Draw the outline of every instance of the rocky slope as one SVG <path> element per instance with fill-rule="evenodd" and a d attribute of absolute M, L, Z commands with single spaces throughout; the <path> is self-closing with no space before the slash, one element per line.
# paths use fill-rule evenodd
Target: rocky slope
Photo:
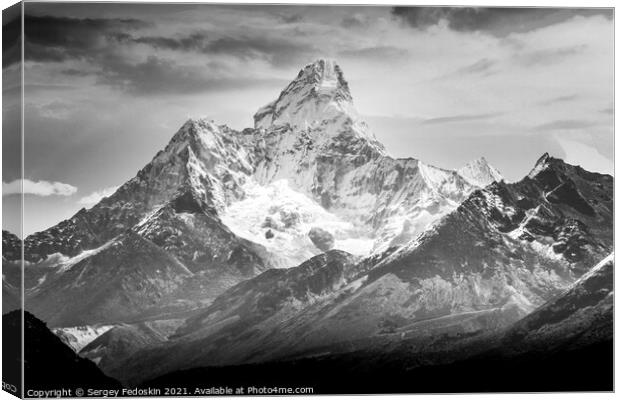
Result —
<path fill-rule="evenodd" d="M 17 236 L 3 229 L 2 234 L 2 313 L 5 314 L 11 311 L 21 308 L 22 297 L 20 287 L 21 287 L 22 269 L 20 260 L 21 258 L 21 242 Z"/>
<path fill-rule="evenodd" d="M 248 385 L 274 387 L 284 386 L 293 382 L 301 387 L 314 387 L 314 394 L 341 393 L 451 393 L 476 392 L 613 391 L 613 271 L 613 255 L 605 259 L 566 290 L 521 320 L 506 328 L 476 336 L 433 333 L 434 341 L 425 341 L 421 347 L 419 335 L 402 338 L 388 347 L 368 347 L 347 352 L 332 353 L 326 352 L 310 357 L 234 366 L 198 368 L 171 373 L 146 382 L 146 387 L 161 387 L 179 385 Z"/>
<path fill-rule="evenodd" d="M 84 325 L 96 323 L 114 324 L 120 321 L 135 320 L 185 308 L 183 303 L 179 304 L 179 291 L 184 290 L 184 282 L 194 274 L 176 259 L 157 246 L 131 231 L 128 231 L 94 250 L 86 257 L 78 256 L 70 259 L 48 273 L 46 280 L 43 284 L 31 290 L 26 300 L 26 308 L 36 314 L 43 316 L 52 327 Z"/>
<path fill-rule="evenodd" d="M 171 320 L 146 321 L 133 324 L 120 324 L 113 327 L 97 337 L 78 351 L 80 356 L 92 360 L 103 370 L 113 370 L 122 365 L 124 359 L 138 351 L 164 343 L 184 321 L 183 319 L 175 319 Z"/>
<path fill-rule="evenodd" d="M 507 331 L 503 336 L 503 345 L 510 354 L 519 354 L 523 352 L 536 350 L 549 352 L 582 348 L 606 341 L 613 341 L 613 281 L 614 257 L 612 253 L 580 278 L 563 293 L 542 306 L 512 326 Z"/>

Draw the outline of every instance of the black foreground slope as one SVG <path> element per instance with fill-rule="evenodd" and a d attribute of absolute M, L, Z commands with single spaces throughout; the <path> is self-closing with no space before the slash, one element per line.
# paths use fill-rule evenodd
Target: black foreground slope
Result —
<path fill-rule="evenodd" d="M 25 385 L 25 390 L 34 389 L 38 390 L 87 388 L 118 389 L 123 388 L 117 381 L 104 375 L 92 361 L 79 357 L 55 335 L 49 330 L 45 324 L 30 313 L 24 312 L 25 361 L 24 365 Z M 14 311 L 3 316 L 3 330 L 19 330 L 21 316 L 19 311 Z"/>
<path fill-rule="evenodd" d="M 358 353 L 329 358 L 306 359 L 295 361 L 227 367 L 209 367 L 176 372 L 145 383 L 143 387 L 167 387 L 177 385 L 192 387 L 226 386 L 233 387 L 312 387 L 314 394 L 347 394 L 505 392 L 582 391 L 613 391 L 613 342 L 609 340 L 595 345 L 542 357 L 538 354 L 530 354 L 514 357 L 489 354 L 469 360 L 446 365 L 422 367 L 407 370 L 402 367 L 403 360 L 388 361 L 391 356 Z"/>

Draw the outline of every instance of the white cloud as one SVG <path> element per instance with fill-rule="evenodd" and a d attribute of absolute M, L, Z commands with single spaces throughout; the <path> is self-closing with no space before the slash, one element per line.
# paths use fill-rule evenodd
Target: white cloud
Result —
<path fill-rule="evenodd" d="M 88 206 L 93 205 L 97 203 L 102 199 L 111 195 L 118 189 L 118 186 L 114 186 L 110 187 L 104 188 L 103 189 L 95 191 L 88 195 L 78 200 L 79 204 Z"/>
<path fill-rule="evenodd" d="M 602 155 L 593 147 L 580 141 L 570 139 L 556 135 L 558 141 L 562 148 L 566 154 L 565 161 L 570 164 L 579 165 L 583 168 L 589 171 L 592 171 L 614 175 L 614 167 L 613 160 L 607 158 Z"/>
<path fill-rule="evenodd" d="M 22 180 L 15 180 L 9 183 L 3 182 L 2 191 L 3 196 L 23 193 L 39 196 L 49 196 L 54 195 L 65 196 L 69 196 L 77 192 L 78 189 L 74 186 L 60 182 L 38 181 L 34 181 L 24 178 L 22 187 Z"/>

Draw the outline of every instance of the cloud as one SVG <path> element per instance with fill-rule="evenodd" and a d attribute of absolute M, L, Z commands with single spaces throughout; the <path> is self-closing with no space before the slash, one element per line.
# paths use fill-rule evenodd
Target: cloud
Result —
<path fill-rule="evenodd" d="M 27 194 L 39 196 L 49 196 L 53 195 L 64 196 L 70 196 L 77 192 L 77 188 L 69 184 L 59 182 L 39 181 L 33 181 L 28 179 L 24 179 L 22 188 L 22 180 L 17 180 L 7 183 L 3 182 L 2 193 L 3 191 L 3 196 L 13 195 L 22 193 Z"/>
<path fill-rule="evenodd" d="M 455 73 L 457 75 L 483 74 L 488 74 L 490 70 L 496 63 L 496 61 L 487 58 L 483 58 L 475 62 L 474 63 L 458 69 Z"/>
<path fill-rule="evenodd" d="M 614 108 L 612 107 L 608 107 L 610 108 L 606 108 L 599 111 L 604 114 L 613 115 L 614 111 Z"/>
<path fill-rule="evenodd" d="M 544 105 L 551 105 L 559 103 L 563 103 L 572 101 L 577 99 L 580 97 L 576 94 L 571 94 L 573 95 L 569 95 L 559 96 L 546 100 L 539 102 L 539 104 Z"/>
<path fill-rule="evenodd" d="M 36 109 L 41 116 L 48 118 L 58 119 L 59 120 L 68 119 L 74 110 L 73 104 L 57 100 L 55 100 L 47 103 L 32 103 L 28 102 L 25 106 L 27 110 L 32 110 Z"/>
<path fill-rule="evenodd" d="M 589 171 L 593 171 L 614 175 L 614 166 L 613 159 L 604 156 L 594 147 L 583 142 L 556 135 L 556 139 L 564 151 L 565 155 L 565 161 L 571 164 L 579 165 Z"/>
<path fill-rule="evenodd" d="M 174 37 L 154 36 L 148 36 L 134 37 L 126 33 L 121 32 L 117 32 L 109 36 L 109 37 L 121 43 L 128 44 L 126 43 L 142 44 L 150 46 L 156 49 L 162 49 L 188 51 L 202 51 L 208 44 L 208 35 L 204 32 L 195 32 L 187 36 L 175 38 Z"/>
<path fill-rule="evenodd" d="M 98 58 L 100 51 L 108 45 L 105 38 L 113 32 L 133 30 L 150 26 L 147 22 L 132 18 L 126 19 L 112 18 L 108 19 L 100 18 L 83 18 L 85 19 L 66 17 L 25 15 L 25 59 L 29 61 L 46 62 L 58 62 L 70 59 L 89 59 Z M 8 24 L 15 23 L 19 24 L 19 20 Z"/>
<path fill-rule="evenodd" d="M 451 29 L 455 31 L 466 32 L 480 31 L 502 37 L 514 32 L 526 32 L 562 22 L 579 15 L 587 16 L 594 15 L 603 15 L 609 19 L 613 18 L 613 10 L 609 8 L 588 9 L 548 8 L 520 8 L 516 7 L 508 8 L 446 7 L 392 7 L 392 15 L 412 27 L 418 29 L 424 29 L 444 22 Z"/>
<path fill-rule="evenodd" d="M 280 17 L 281 21 L 287 24 L 290 24 L 300 22 L 304 20 L 303 15 L 295 13 L 294 14 L 290 14 L 282 15 Z"/>
<path fill-rule="evenodd" d="M 277 79 L 263 77 L 253 71 L 244 70 L 243 74 L 233 73 L 242 65 L 252 62 L 262 62 L 279 67 L 297 65 L 320 52 L 310 44 L 267 33 L 259 34 L 249 34 L 244 30 L 231 31 L 224 37 L 220 29 L 210 33 L 200 29 L 183 35 L 163 35 L 156 24 L 135 18 L 82 18 L 47 16 L 42 17 L 29 15 L 26 19 L 26 60 L 42 63 L 64 63 L 59 73 L 68 77 L 80 78 L 95 77 L 96 83 L 116 88 L 133 95 L 198 93 L 213 90 L 241 89 L 283 83 Z M 147 27 L 158 34 L 142 35 L 137 32 Z M 183 53 L 194 52 L 199 57 L 188 57 Z M 226 60 L 226 66 L 219 65 L 222 59 Z M 289 15 L 290 21 L 297 19 Z"/>
<path fill-rule="evenodd" d="M 438 124 L 460 122 L 482 120 L 493 118 L 502 115 L 502 113 L 485 113 L 483 114 L 466 114 L 434 118 L 426 119 L 422 123 L 426 125 L 433 124 Z"/>
<path fill-rule="evenodd" d="M 187 66 L 179 65 L 170 60 L 150 55 L 145 62 L 133 63 L 121 58 L 114 61 L 110 59 L 98 76 L 98 82 L 111 86 L 119 88 L 124 91 L 136 95 L 161 94 L 165 93 L 176 94 L 198 93 L 210 90 L 238 89 L 283 83 L 278 79 L 266 79 L 238 76 L 230 76 L 223 72 L 216 66 Z"/>
<path fill-rule="evenodd" d="M 89 206 L 94 205 L 104 198 L 108 197 L 114 193 L 118 188 L 118 186 L 112 186 L 95 191 L 88 195 L 83 197 L 78 200 L 78 204 Z"/>
<path fill-rule="evenodd" d="M 3 68 L 19 62 L 21 59 L 21 47 L 20 43 L 21 33 L 21 16 L 18 16 L 2 26 L 3 39 L 2 37 L 2 47 L 3 51 L 2 64 Z M 3 20 L 4 18 L 6 15 L 3 15 Z"/>
<path fill-rule="evenodd" d="M 340 25 L 345 28 L 362 28 L 368 26 L 369 22 L 367 16 L 361 13 L 357 13 L 355 14 L 346 16 L 341 21 Z"/>
<path fill-rule="evenodd" d="M 140 44 L 147 45 L 156 49 L 162 49 L 176 51 L 195 52 L 203 54 L 216 54 L 231 55 L 244 60 L 263 59 L 274 65 L 297 65 L 300 59 L 306 59 L 309 54 L 317 54 L 318 50 L 309 44 L 280 37 L 273 37 L 266 35 L 247 36 L 243 34 L 220 37 L 216 34 L 212 34 L 204 31 L 197 31 L 188 35 L 176 37 L 152 36 L 144 36 L 136 37 L 123 33 L 116 33 L 109 36 L 120 43 L 127 44 Z"/>
<path fill-rule="evenodd" d="M 533 128 L 538 131 L 549 131 L 568 130 L 572 130 L 583 129 L 592 127 L 596 125 L 594 122 L 582 120 L 556 120 L 547 123 L 541 124 Z"/>
<path fill-rule="evenodd" d="M 587 45 L 576 45 L 574 46 L 570 46 L 540 50 L 517 54 L 514 58 L 521 65 L 526 66 L 547 65 L 560 62 L 569 57 L 582 53 L 587 49 Z"/>
<path fill-rule="evenodd" d="M 351 50 L 344 50 L 339 53 L 342 57 L 347 57 L 363 59 L 369 59 L 375 61 L 384 61 L 388 59 L 398 59 L 407 57 L 409 53 L 406 49 L 390 46 L 377 46 L 375 47 L 368 47 Z"/>
<path fill-rule="evenodd" d="M 314 46 L 304 43 L 291 41 L 281 38 L 273 38 L 262 36 L 249 37 L 245 36 L 238 37 L 226 37 L 217 39 L 209 43 L 205 50 L 208 53 L 230 54 L 245 58 L 249 57 L 251 58 L 262 57 L 266 59 L 274 65 L 297 65 L 300 59 L 306 59 L 311 54 L 315 54 L 319 51 Z"/>

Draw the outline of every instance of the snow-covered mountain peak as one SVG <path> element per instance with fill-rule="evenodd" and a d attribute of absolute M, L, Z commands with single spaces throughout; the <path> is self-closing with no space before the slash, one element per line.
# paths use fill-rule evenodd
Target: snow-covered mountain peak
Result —
<path fill-rule="evenodd" d="M 488 163 L 488 161 L 483 157 L 481 157 L 468 163 L 457 171 L 459 175 L 465 178 L 472 185 L 480 187 L 484 187 L 494 182 L 498 182 L 504 179 L 499 171 Z"/>
<path fill-rule="evenodd" d="M 258 110 L 254 117 L 255 127 L 268 129 L 273 126 L 289 125 L 294 128 L 307 129 L 318 126 L 327 121 L 357 121 L 359 117 L 353 105 L 352 99 L 347 82 L 340 67 L 334 61 L 326 59 L 319 59 L 301 69 L 296 78 L 282 91 L 277 99 Z"/>
<path fill-rule="evenodd" d="M 550 153 L 545 152 L 537 161 L 534 167 L 530 172 L 528 175 L 531 179 L 532 178 L 536 177 L 539 173 L 547 168 L 552 158 L 549 154 Z"/>
<path fill-rule="evenodd" d="M 334 60 L 328 59 L 320 59 L 307 65 L 299 72 L 297 78 L 288 87 L 294 86 L 297 87 L 304 86 L 308 86 L 315 89 L 319 94 L 329 96 L 342 96 L 336 100 L 344 100 L 351 101 L 352 97 L 349 91 L 348 84 L 339 65 Z"/>
<path fill-rule="evenodd" d="M 178 150 L 188 143 L 198 140 L 204 140 L 209 141 L 208 138 L 219 134 L 223 130 L 229 129 L 225 125 L 219 126 L 213 120 L 206 118 L 201 118 L 195 119 L 191 118 L 186 121 L 172 138 L 167 146 L 166 151 L 173 150 Z"/>

